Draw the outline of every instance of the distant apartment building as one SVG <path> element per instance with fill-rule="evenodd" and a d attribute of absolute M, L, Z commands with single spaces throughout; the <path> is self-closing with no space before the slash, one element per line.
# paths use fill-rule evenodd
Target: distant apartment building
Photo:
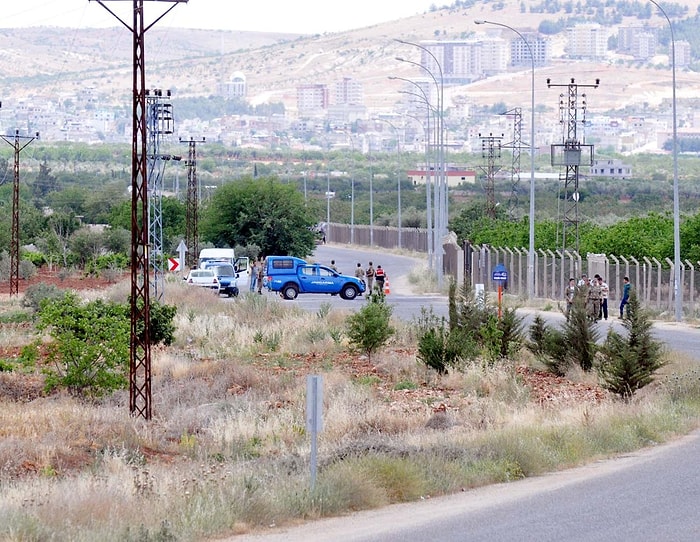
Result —
<path fill-rule="evenodd" d="M 531 66 L 533 57 L 536 65 L 542 66 L 548 64 L 551 54 L 551 47 L 549 39 L 534 32 L 522 33 L 525 39 L 518 37 L 510 41 L 510 66 Z M 531 59 L 530 50 L 533 54 Z"/>
<path fill-rule="evenodd" d="M 218 94 L 226 99 L 243 98 L 247 95 L 247 81 L 245 76 L 242 72 L 238 71 L 233 74 L 229 80 L 219 84 L 218 87 Z"/>
<path fill-rule="evenodd" d="M 675 44 L 675 63 L 677 67 L 686 67 L 690 65 L 692 61 L 691 52 L 691 47 L 689 42 L 685 40 L 678 40 Z"/>
<path fill-rule="evenodd" d="M 608 30 L 604 27 L 598 24 L 583 24 L 576 25 L 567 29 L 567 52 L 570 57 L 580 59 L 591 59 L 595 60 L 604 58 L 607 53 Z"/>
<path fill-rule="evenodd" d="M 333 104 L 338 105 L 362 105 L 364 101 L 363 86 L 361 82 L 355 79 L 348 77 L 344 77 L 340 80 L 335 82 L 333 88 Z"/>
<path fill-rule="evenodd" d="M 329 90 L 327 85 L 323 84 L 307 84 L 297 87 L 297 108 L 300 116 L 315 116 L 324 114 L 329 105 Z"/>
<path fill-rule="evenodd" d="M 483 57 L 481 50 L 482 44 L 475 40 L 456 40 L 444 41 L 426 40 L 419 43 L 426 49 L 421 51 L 421 63 L 438 81 L 442 80 L 445 85 L 454 84 L 464 84 L 473 81 L 481 76 L 482 72 L 481 62 Z"/>
<path fill-rule="evenodd" d="M 340 124 L 348 124 L 367 117 L 367 109 L 364 104 L 364 92 L 362 83 L 355 79 L 348 77 L 344 77 L 334 83 L 331 103 L 327 108 L 327 117 L 330 122 Z"/>
<path fill-rule="evenodd" d="M 595 159 L 590 171 L 590 176 L 603 177 L 617 179 L 626 179 L 632 177 L 632 167 L 616 159 Z"/>
<path fill-rule="evenodd" d="M 466 167 L 453 164 L 447 164 L 445 170 L 445 176 L 448 187 L 455 187 L 462 183 L 475 184 L 477 175 L 475 170 L 467 169 Z M 426 168 L 424 164 L 419 164 L 415 169 L 406 171 L 407 178 L 412 182 L 414 186 L 421 185 L 425 185 L 428 180 L 435 183 L 436 177 L 441 173 L 433 167 Z"/>
<path fill-rule="evenodd" d="M 619 27 L 617 35 L 617 52 L 630 55 L 637 59 L 645 60 L 653 57 L 656 53 L 658 42 L 658 29 L 644 25 L 631 25 Z"/>

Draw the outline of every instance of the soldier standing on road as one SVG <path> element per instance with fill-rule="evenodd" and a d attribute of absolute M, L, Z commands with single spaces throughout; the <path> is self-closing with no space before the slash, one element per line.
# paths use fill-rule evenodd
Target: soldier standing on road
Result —
<path fill-rule="evenodd" d="M 366 272 L 367 288 L 367 294 L 368 296 L 372 293 L 373 289 L 374 280 L 375 272 L 372 261 L 370 261 L 367 268 Z"/>
<path fill-rule="evenodd" d="M 593 322 L 598 322 L 601 306 L 602 290 L 598 278 L 594 278 L 590 282 L 590 286 L 588 290 L 587 308 L 589 320 Z"/>
<path fill-rule="evenodd" d="M 620 314 L 619 318 L 623 320 L 624 314 L 624 307 L 628 304 L 630 295 L 631 287 L 630 280 L 629 282 L 629 277 L 625 276 L 623 279 L 623 286 L 622 297 L 619 308 Z"/>
<path fill-rule="evenodd" d="M 374 275 L 376 280 L 378 293 L 383 294 L 384 292 L 384 285 L 386 274 L 384 270 L 381 265 L 378 265 Z"/>
<path fill-rule="evenodd" d="M 333 271 L 338 272 L 337 265 L 336 267 L 335 260 L 331 260 L 329 268 L 330 267 Z"/>
<path fill-rule="evenodd" d="M 570 315 L 574 303 L 576 292 L 576 281 L 572 276 L 569 280 L 569 285 L 565 288 L 566 311 L 566 318 L 568 322 Z"/>
<path fill-rule="evenodd" d="M 361 266 L 361 263 L 357 262 L 357 267 L 355 271 L 355 277 L 362 281 L 365 285 L 365 281 L 364 276 L 365 278 L 365 272 Z"/>

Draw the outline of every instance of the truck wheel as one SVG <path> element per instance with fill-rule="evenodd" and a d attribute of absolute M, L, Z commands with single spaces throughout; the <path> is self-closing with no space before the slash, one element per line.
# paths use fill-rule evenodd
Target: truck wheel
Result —
<path fill-rule="evenodd" d="M 358 294 L 358 290 L 355 286 L 351 285 L 347 285 L 342 288 L 341 294 L 341 298 L 348 300 L 352 300 L 356 298 Z"/>
<path fill-rule="evenodd" d="M 284 299 L 291 300 L 297 299 L 296 298 L 298 294 L 298 288 L 293 284 L 289 284 L 284 287 L 282 291 L 282 296 L 283 294 Z"/>

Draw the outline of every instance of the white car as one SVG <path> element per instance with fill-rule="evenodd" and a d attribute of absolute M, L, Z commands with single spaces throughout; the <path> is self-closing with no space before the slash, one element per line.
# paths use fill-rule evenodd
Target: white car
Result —
<path fill-rule="evenodd" d="M 186 283 L 219 291 L 220 287 L 219 281 L 215 272 L 213 269 L 191 269 L 184 279 Z"/>

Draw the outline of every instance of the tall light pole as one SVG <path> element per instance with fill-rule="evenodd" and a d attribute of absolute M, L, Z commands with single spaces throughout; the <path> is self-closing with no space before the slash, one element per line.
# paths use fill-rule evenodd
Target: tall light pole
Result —
<path fill-rule="evenodd" d="M 393 123 L 385 119 L 378 118 L 378 120 L 387 124 L 393 129 L 396 137 L 397 155 L 397 168 L 396 172 L 397 178 L 397 210 L 398 232 L 398 248 L 402 248 L 401 200 L 401 187 L 400 164 L 400 155 L 401 151 L 399 130 Z"/>
<path fill-rule="evenodd" d="M 496 22 L 484 20 L 474 20 L 475 24 L 488 24 L 505 28 L 510 30 L 519 36 L 523 41 L 527 47 L 531 62 L 531 112 L 530 157 L 530 185 L 529 208 L 529 239 L 527 265 L 527 287 L 528 299 L 533 299 L 535 295 L 534 264 L 535 248 L 535 61 L 533 52 L 529 43 L 519 31 L 508 25 Z"/>
<path fill-rule="evenodd" d="M 435 111 L 431 106 L 430 101 L 425 91 L 421 85 L 414 81 L 403 77 L 389 76 L 389 80 L 400 80 L 409 83 L 417 88 L 421 94 L 403 91 L 403 93 L 409 94 L 423 100 L 426 107 L 426 124 L 424 127 L 426 135 L 425 163 L 426 165 L 426 218 L 427 240 L 427 247 L 429 270 L 433 271 L 433 262 L 435 239 L 433 231 L 433 207 L 431 199 L 431 180 L 429 159 L 430 151 L 430 113 Z M 436 145 L 437 147 L 437 132 L 436 135 Z"/>
<path fill-rule="evenodd" d="M 399 39 L 394 39 L 399 43 L 419 48 L 432 58 L 439 71 L 439 84 L 432 71 L 422 64 L 397 57 L 399 61 L 406 62 L 416 65 L 430 75 L 434 82 L 437 90 L 437 108 L 438 112 L 437 125 L 438 153 L 440 168 L 440 179 L 437 185 L 437 192 L 435 200 L 437 210 L 436 231 L 435 251 L 438 286 L 441 287 L 443 282 L 443 250 L 439 241 L 447 232 L 447 221 L 448 213 L 447 204 L 448 200 L 447 195 L 446 157 L 444 135 L 444 78 L 442 66 L 435 55 L 426 47 L 419 44 Z"/>
<path fill-rule="evenodd" d="M 680 246 L 680 221 L 678 167 L 678 151 L 677 128 L 676 99 L 676 73 L 675 42 L 673 26 L 667 14 L 661 6 L 654 0 L 648 0 L 657 7 L 668 23 L 671 36 L 672 92 L 673 156 L 673 169 L 674 173 L 673 182 L 673 225 L 674 247 L 674 283 L 675 317 L 676 321 L 682 321 L 682 290 L 680 280 L 681 275 Z"/>

